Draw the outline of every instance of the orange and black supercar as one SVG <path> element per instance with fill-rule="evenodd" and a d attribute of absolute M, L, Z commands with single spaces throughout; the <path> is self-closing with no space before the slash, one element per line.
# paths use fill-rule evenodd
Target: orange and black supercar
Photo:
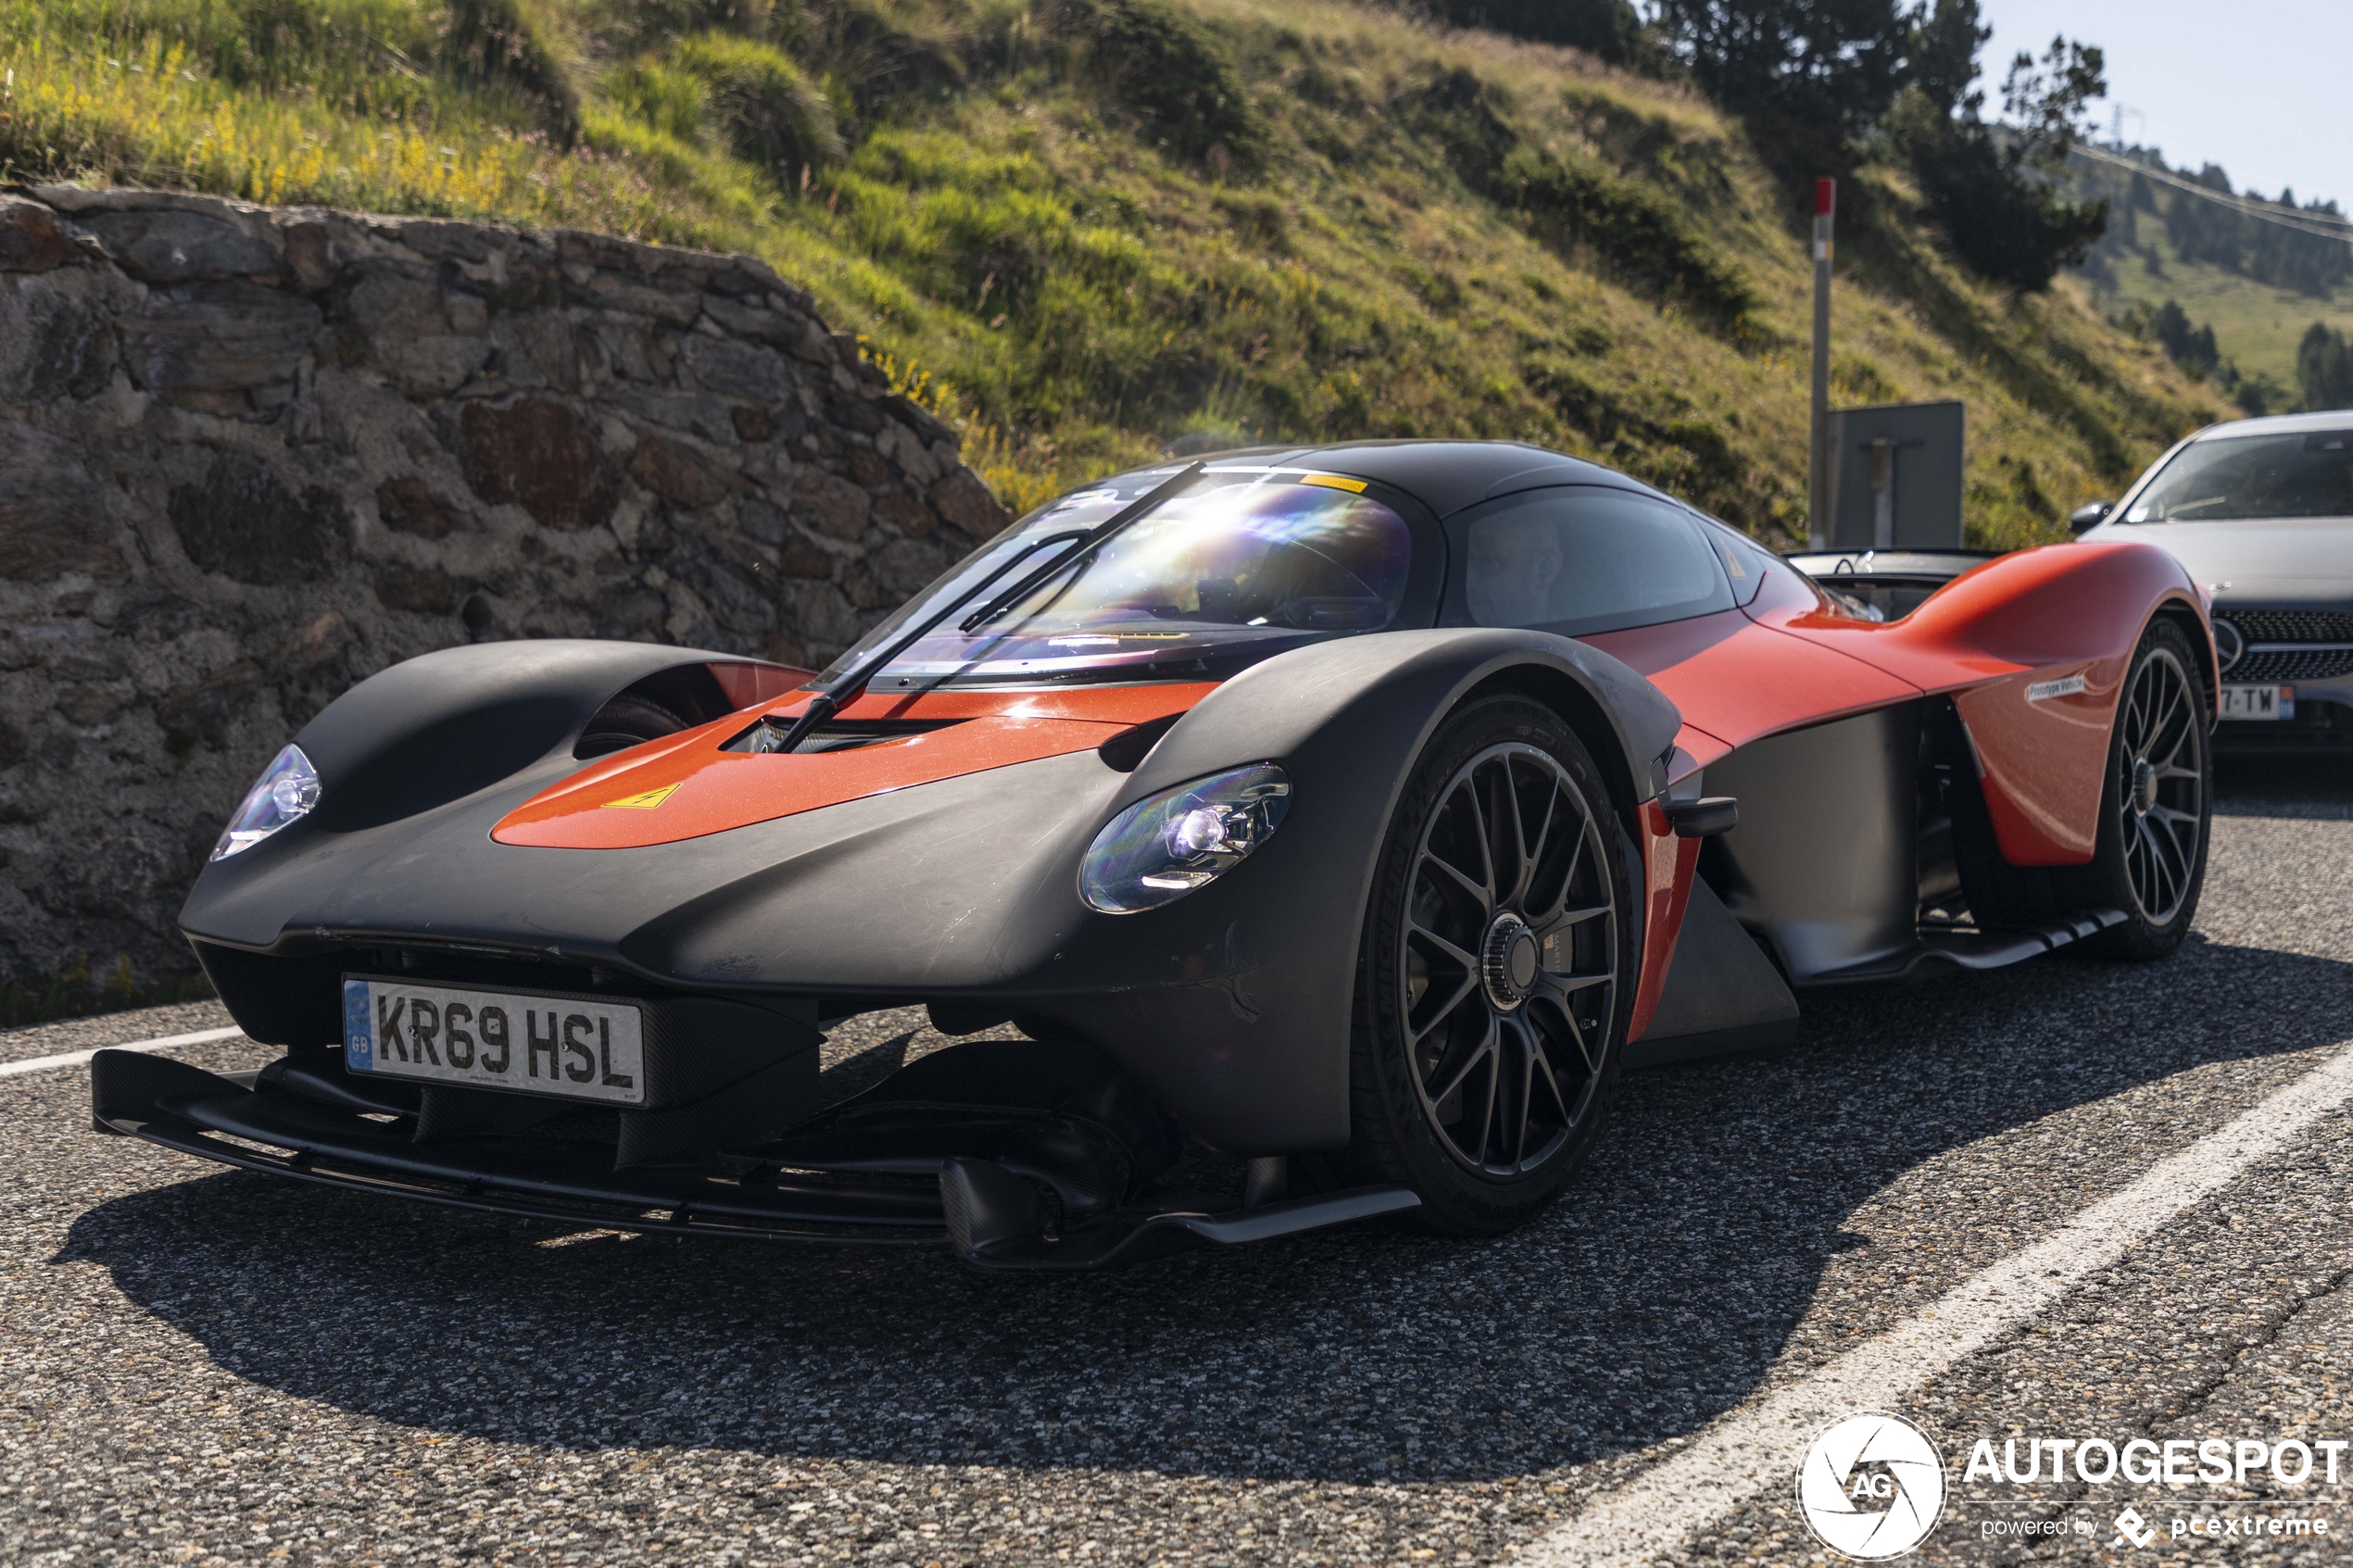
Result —
<path fill-rule="evenodd" d="M 1806 988 L 2003 964 L 2075 942 L 2129 959 L 2169 953 L 2193 916 L 2205 868 L 2215 659 L 2203 600 L 2171 557 L 2142 545 L 2070 545 L 1990 559 L 1887 613 L 1655 490 L 1594 465 L 1516 444 L 1426 442 L 1257 450 L 1109 479 L 1057 500 L 982 547 L 821 674 L 665 646 L 547 640 L 453 648 L 378 673 L 307 724 L 253 788 L 188 899 L 182 923 L 236 1022 L 286 1055 L 257 1074 L 220 1076 L 153 1056 L 102 1052 L 93 1073 L 99 1125 L 228 1163 L 436 1202 L 641 1230 L 938 1244 L 991 1268 L 1081 1268 L 1392 1212 L 1456 1234 L 1504 1229 L 1547 1202 L 1589 1148 L 1625 1067 L 1787 1041 Z M 824 1031 L 854 1013 L 917 1003 L 946 1034 L 1020 1032 L 927 1054 L 848 1100 L 829 1101 L 818 1073 Z M 1238 1196 L 1179 1192 L 1167 1175 L 1189 1142 L 1249 1164 Z"/>

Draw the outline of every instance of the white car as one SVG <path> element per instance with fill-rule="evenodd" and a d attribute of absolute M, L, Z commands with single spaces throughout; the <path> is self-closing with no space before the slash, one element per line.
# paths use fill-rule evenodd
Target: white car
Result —
<path fill-rule="evenodd" d="M 2353 749 L 2353 409 L 2241 420 L 2200 430 L 2153 464 L 2116 504 L 2095 503 L 2074 513 L 2072 526 L 2087 539 L 2137 539 L 2163 546 L 2210 592 L 2221 681 L 2217 750 L 2278 752 Z"/>

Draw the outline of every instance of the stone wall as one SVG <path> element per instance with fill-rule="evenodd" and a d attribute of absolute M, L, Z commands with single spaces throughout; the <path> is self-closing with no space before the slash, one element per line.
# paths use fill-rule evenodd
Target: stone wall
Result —
<path fill-rule="evenodd" d="M 126 954 L 143 980 L 190 967 L 170 919 L 233 803 L 265 759 L 333 696 L 388 663 L 452 643 L 555 634 L 664 640 L 812 664 L 822 661 L 1008 519 L 938 422 L 889 390 L 798 291 L 761 263 L 571 233 L 254 207 L 186 195 L 48 187 L 0 195 L 0 981 L 51 975 L 83 955 L 102 972 Z"/>

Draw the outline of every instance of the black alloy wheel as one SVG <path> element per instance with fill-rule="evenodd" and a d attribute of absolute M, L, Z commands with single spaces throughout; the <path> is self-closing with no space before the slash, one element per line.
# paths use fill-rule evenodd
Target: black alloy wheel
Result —
<path fill-rule="evenodd" d="M 1449 780 L 1418 845 L 1394 976 L 1412 1070 L 1423 1110 L 1447 1151 L 1469 1169 L 1504 1179 L 1540 1168 L 1569 1135 L 1599 1081 L 1607 1033 L 1615 1010 L 1616 910 L 1603 838 L 1589 804 L 1563 765 L 1548 752 L 1521 741 L 1482 749 Z"/>
<path fill-rule="evenodd" d="M 2086 946 L 2095 952 L 2129 959 L 2154 959 L 2173 951 L 2186 934 L 2202 891 L 2212 811 L 2210 731 L 2205 690 L 2185 633 L 2170 621 L 2158 621 L 2145 633 L 2120 695 L 2094 860 L 2082 870 L 2084 901 L 2123 909 L 2127 919 Z"/>
<path fill-rule="evenodd" d="M 2192 873 L 2202 859 L 2207 787 L 2202 762 L 2206 738 L 2191 674 L 2171 649 L 2159 646 L 2139 666 L 2120 703 L 2115 759 L 2120 831 L 2129 881 L 2139 916 L 2154 925 L 2170 924 L 2192 894 Z"/>
<path fill-rule="evenodd" d="M 1442 1230 L 1475 1234 L 1509 1228 L 1548 1201 L 1588 1150 L 1613 1093 L 1632 997 L 1633 906 L 1619 827 L 1590 754 L 1554 713 L 1522 697 L 1477 702 L 1441 729 L 1407 790 L 1384 850 L 1368 923 L 1353 1080 L 1355 1131 L 1347 1159 L 1365 1178 L 1406 1182 L 1424 1197 L 1424 1221 Z"/>

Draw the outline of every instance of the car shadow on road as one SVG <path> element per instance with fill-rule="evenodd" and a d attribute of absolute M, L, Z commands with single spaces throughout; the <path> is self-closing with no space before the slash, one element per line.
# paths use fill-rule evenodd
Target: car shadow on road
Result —
<path fill-rule="evenodd" d="M 984 1276 L 944 1255 L 619 1237 L 418 1207 L 241 1173 L 210 1174 L 101 1204 L 79 1217 L 56 1261 L 101 1264 L 129 1300 L 198 1341 L 228 1373 L 302 1399 L 416 1428 L 556 1448 L 686 1447 L 912 1463 L 1065 1466 L 1341 1481 L 1483 1479 L 1579 1463 L 1693 1429 L 1744 1399 L 1790 1339 L 1842 1252 L 1870 1244 L 1846 1228 L 1856 1207 L 1933 1159 L 2024 1124 L 2209 1065 L 2322 1047 L 2347 1032 L 2339 1006 L 2248 1007 L 2246 998 L 2352 996 L 2353 963 L 2194 939 L 2164 965 L 2046 960 L 1912 989 L 1814 997 L 1799 1046 L 1774 1055 L 1630 1076 L 1598 1155 L 1554 1211 L 1514 1236 L 1471 1243 L 1370 1229 L 1181 1258 L 1101 1277 Z"/>

